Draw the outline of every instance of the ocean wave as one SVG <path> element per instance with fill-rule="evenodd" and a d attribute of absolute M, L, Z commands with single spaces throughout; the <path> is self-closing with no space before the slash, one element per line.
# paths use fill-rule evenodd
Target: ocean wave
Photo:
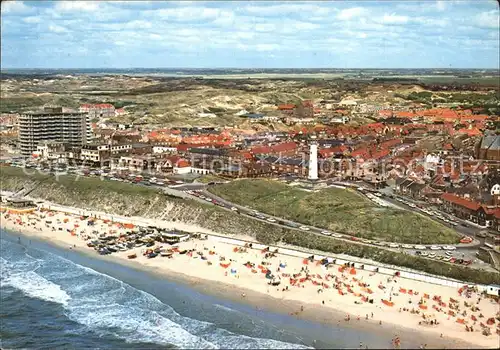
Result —
<path fill-rule="evenodd" d="M 117 279 L 48 252 L 38 250 L 34 258 L 28 255 L 31 248 L 21 250 L 18 244 L 8 242 L 9 247 L 2 246 L 2 252 L 6 249 L 19 250 L 9 255 L 8 260 L 0 259 L 3 277 L 0 287 L 9 286 L 22 291 L 31 297 L 58 303 L 64 307 L 66 316 L 71 320 L 83 325 L 88 329 L 103 335 L 113 335 L 131 343 L 154 343 L 186 348 L 212 349 L 235 348 L 241 349 L 260 348 L 287 349 L 308 348 L 302 345 L 284 342 L 263 337 L 252 337 L 231 332 L 212 323 L 180 315 L 169 305 L 150 294 L 135 288 Z M 215 307 L 224 312 L 236 311 L 216 303 Z"/>
<path fill-rule="evenodd" d="M 66 306 L 71 298 L 65 291 L 60 288 L 60 286 L 49 281 L 31 270 L 27 272 L 7 272 L 7 276 L 0 281 L 0 287 L 10 286 L 23 292 L 27 295 L 31 297 L 40 299 L 60 304 Z"/>

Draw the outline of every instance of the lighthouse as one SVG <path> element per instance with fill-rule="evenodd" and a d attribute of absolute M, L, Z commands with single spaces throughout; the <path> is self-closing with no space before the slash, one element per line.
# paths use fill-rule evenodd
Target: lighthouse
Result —
<path fill-rule="evenodd" d="M 317 152 L 318 146 L 316 142 L 313 139 L 310 144 L 309 160 L 308 175 L 308 179 L 311 180 L 318 180 L 318 171 Z"/>

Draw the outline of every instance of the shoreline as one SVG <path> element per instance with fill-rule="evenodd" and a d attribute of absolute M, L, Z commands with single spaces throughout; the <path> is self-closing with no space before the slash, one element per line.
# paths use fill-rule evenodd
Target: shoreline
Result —
<path fill-rule="evenodd" d="M 67 235 L 59 235 L 55 237 L 48 232 L 39 231 L 29 228 L 17 226 L 13 224 L 7 225 L 3 224 L 2 227 L 12 234 L 18 234 L 28 239 L 34 238 L 67 250 L 70 244 L 75 245 L 71 249 L 88 257 L 101 259 L 110 262 L 116 263 L 144 272 L 169 279 L 192 288 L 202 293 L 248 306 L 257 307 L 262 310 L 266 310 L 296 318 L 334 327 L 353 328 L 374 333 L 383 333 L 388 335 L 388 339 L 396 334 L 401 336 L 403 348 L 406 339 L 421 339 L 431 348 L 466 348 L 489 347 L 488 345 L 471 343 L 459 338 L 449 337 L 440 338 L 432 328 L 417 329 L 402 326 L 398 323 L 385 320 L 382 325 L 377 324 L 378 318 L 366 321 L 363 317 L 361 321 L 356 320 L 355 313 L 348 309 L 353 319 L 349 322 L 344 322 L 345 311 L 340 308 L 292 299 L 281 298 L 247 288 L 229 282 L 218 283 L 214 280 L 186 274 L 178 270 L 170 269 L 167 265 L 159 266 L 148 266 L 148 259 L 143 262 L 128 260 L 125 255 L 113 254 L 113 257 L 103 256 L 98 255 L 93 249 L 86 246 L 84 241 L 74 236 Z M 305 307 L 303 312 L 297 312 L 301 307 Z"/>
<path fill-rule="evenodd" d="M 220 285 L 208 279 L 197 278 L 181 273 L 177 273 L 170 270 L 162 271 L 160 269 L 140 264 L 135 264 L 131 261 L 123 259 L 113 259 L 107 256 L 95 255 L 88 249 L 76 246 L 71 248 L 74 252 L 84 255 L 89 258 L 96 258 L 100 260 L 121 265 L 131 269 L 157 277 L 164 277 L 170 281 L 192 289 L 202 294 L 254 308 L 259 311 L 265 311 L 288 317 L 292 317 L 299 320 L 311 322 L 323 326 L 359 330 L 363 332 L 376 333 L 380 336 L 384 334 L 387 339 L 387 347 L 389 347 L 391 338 L 396 334 L 404 339 L 418 338 L 425 339 L 422 344 L 426 343 L 428 349 L 465 349 L 482 348 L 476 345 L 457 339 L 436 336 L 387 322 L 380 325 L 375 321 L 366 323 L 364 319 L 355 322 L 355 316 L 351 313 L 352 321 L 348 323 L 344 321 L 345 314 L 339 310 L 333 309 L 325 310 L 314 304 L 290 300 L 279 299 L 250 289 L 235 286 L 231 284 Z M 33 237 L 25 231 L 13 231 L 2 227 L 10 236 L 18 235 L 28 240 L 33 239 L 68 251 L 68 246 L 66 242 L 59 240 L 51 240 L 37 236 Z M 296 311 L 304 305 L 304 311 L 295 315 L 289 314 Z M 415 348 L 412 346 L 406 347 L 403 343 L 401 348 Z M 245 297 L 240 297 L 243 292 Z"/>

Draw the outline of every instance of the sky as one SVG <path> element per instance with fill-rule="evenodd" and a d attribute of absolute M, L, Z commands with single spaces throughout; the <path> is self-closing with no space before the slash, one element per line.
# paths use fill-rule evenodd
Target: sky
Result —
<path fill-rule="evenodd" d="M 262 68 L 499 68 L 499 8 L 496 0 L 444 1 L 331 1 L 321 2 L 227 1 L 1 1 L 1 68 Z"/>

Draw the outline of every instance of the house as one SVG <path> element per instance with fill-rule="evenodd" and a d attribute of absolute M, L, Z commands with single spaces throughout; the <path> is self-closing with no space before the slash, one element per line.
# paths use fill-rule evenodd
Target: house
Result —
<path fill-rule="evenodd" d="M 452 213 L 456 216 L 463 219 L 472 221 L 481 225 L 486 225 L 486 213 L 480 202 L 463 198 L 451 193 L 443 193 L 441 197 L 443 210 L 447 212 Z"/>
<path fill-rule="evenodd" d="M 91 119 L 106 118 L 110 118 L 115 116 L 116 115 L 114 106 L 110 104 L 84 104 L 80 106 L 79 111 L 84 113 L 88 113 L 88 117 Z"/>
<path fill-rule="evenodd" d="M 412 198 L 418 200 L 423 199 L 424 197 L 422 191 L 426 186 L 425 183 L 420 183 L 414 182 L 407 186 L 407 195 Z"/>
<path fill-rule="evenodd" d="M 152 150 L 153 154 L 172 153 L 176 152 L 177 150 L 177 148 L 172 146 L 168 146 L 166 145 L 164 146 L 160 145 L 156 145 L 152 147 Z"/>
<path fill-rule="evenodd" d="M 269 176 L 271 173 L 271 168 L 269 164 L 260 162 L 259 163 L 241 164 L 232 164 L 221 168 L 216 174 L 232 178 L 239 178 L 246 177 L 250 178 L 265 177 Z"/>
<path fill-rule="evenodd" d="M 486 134 L 482 139 L 479 145 L 476 150 L 476 157 L 479 159 L 492 160 L 496 161 L 500 161 L 500 135 Z"/>
<path fill-rule="evenodd" d="M 283 157 L 270 156 L 261 160 L 270 165 L 271 170 L 273 174 L 281 175 L 282 174 L 293 174 L 303 176 L 307 176 L 307 168 L 308 162 L 304 159 L 289 158 Z"/>
<path fill-rule="evenodd" d="M 173 174 L 175 174 L 182 175 L 191 173 L 191 167 L 189 162 L 183 159 L 181 159 L 173 165 Z"/>
<path fill-rule="evenodd" d="M 130 155 L 126 156 L 121 156 L 118 163 L 119 167 L 127 168 L 133 170 L 139 171 L 143 171 L 147 169 L 152 169 L 156 168 L 156 160 L 150 156 L 138 155 Z"/>

